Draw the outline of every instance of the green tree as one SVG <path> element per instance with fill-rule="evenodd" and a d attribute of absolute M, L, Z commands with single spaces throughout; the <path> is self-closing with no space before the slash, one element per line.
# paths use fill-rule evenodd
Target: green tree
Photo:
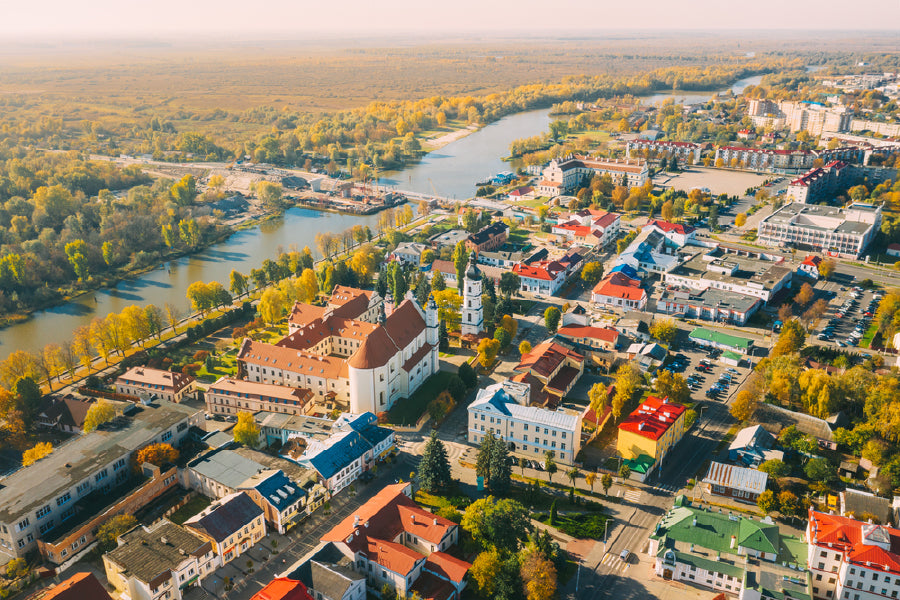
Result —
<path fill-rule="evenodd" d="M 626 481 L 630 477 L 631 471 L 630 467 L 625 463 L 623 462 L 619 469 L 618 474 L 621 479 Z"/>
<path fill-rule="evenodd" d="M 650 332 L 652 336 L 664 344 L 671 345 L 676 339 L 678 331 L 677 326 L 673 319 L 656 319 L 650 327 Z"/>
<path fill-rule="evenodd" d="M 795 516 L 799 513 L 800 505 L 799 498 L 793 493 L 789 491 L 783 491 L 778 494 L 778 504 L 781 514 L 787 517 Z"/>
<path fill-rule="evenodd" d="M 527 340 L 523 340 L 518 347 L 520 355 L 524 356 L 532 351 L 532 346 Z"/>
<path fill-rule="evenodd" d="M 520 289 L 521 282 L 519 276 L 515 273 L 511 271 L 506 271 L 501 274 L 498 287 L 501 293 L 508 299 Z"/>
<path fill-rule="evenodd" d="M 437 292 L 443 291 L 446 289 L 446 285 L 445 280 L 443 274 L 439 271 L 435 271 L 432 277 L 431 283 L 432 291 Z"/>
<path fill-rule="evenodd" d="M 789 476 L 791 472 L 791 467 L 779 459 L 771 459 L 766 461 L 765 461 L 759 466 L 758 470 L 768 474 L 770 478 L 777 479 Z"/>
<path fill-rule="evenodd" d="M 79 239 L 65 244 L 65 253 L 76 275 L 80 281 L 86 281 L 90 279 L 90 274 L 88 260 L 86 255 L 87 249 L 87 243 L 83 240 Z"/>
<path fill-rule="evenodd" d="M 494 547 L 501 552 L 512 552 L 516 551 L 520 543 L 526 539 L 530 526 L 528 511 L 521 503 L 510 499 L 504 499 L 496 500 L 492 495 L 474 502 L 466 508 L 461 524 L 483 548 Z"/>
<path fill-rule="evenodd" d="M 544 317 L 545 325 L 549 332 L 554 333 L 556 332 L 561 316 L 560 310 L 555 306 L 549 306 L 544 313 Z"/>
<path fill-rule="evenodd" d="M 453 261 L 457 278 L 457 288 L 460 294 L 463 294 L 464 279 L 468 258 L 464 241 L 460 240 L 455 247 L 452 256 L 452 261 Z"/>
<path fill-rule="evenodd" d="M 240 411 L 237 415 L 238 420 L 232 431 L 234 439 L 237 443 L 253 448 L 259 444 L 260 428 L 254 418 L 252 413 L 245 411 Z"/>
<path fill-rule="evenodd" d="M 482 440 L 479 446 L 476 457 L 476 475 L 483 478 L 488 482 L 490 475 L 490 462 L 493 446 L 497 441 L 491 432 L 488 432 Z"/>
<path fill-rule="evenodd" d="M 489 466 L 489 485 L 491 492 L 499 495 L 503 495 L 507 493 L 511 484 L 511 467 L 509 454 L 507 444 L 501 439 L 496 440 L 492 445 L 490 453 Z"/>
<path fill-rule="evenodd" d="M 452 482 L 450 465 L 446 450 L 443 444 L 437 437 L 437 432 L 433 430 L 431 436 L 425 446 L 419 466 L 418 476 L 423 489 L 433 492 L 448 488 Z"/>
<path fill-rule="evenodd" d="M 549 515 L 549 524 L 553 526 L 557 525 L 558 520 L 558 516 L 557 499 L 554 499 L 551 504 Z"/>
<path fill-rule="evenodd" d="M 197 195 L 196 181 L 192 175 L 188 174 L 183 177 L 170 188 L 170 192 L 173 200 L 180 206 L 187 206 L 192 204 Z"/>
<path fill-rule="evenodd" d="M 601 478 L 601 485 L 604 490 L 604 495 L 608 495 L 610 489 L 613 484 L 613 478 L 611 474 L 605 473 Z"/>
<path fill-rule="evenodd" d="M 580 472 L 577 467 L 573 467 L 566 472 L 566 476 L 570 479 L 573 489 L 575 488 L 575 483 L 579 476 L 580 476 Z"/>
<path fill-rule="evenodd" d="M 548 481 L 552 482 L 552 478 L 554 474 L 558 471 L 558 467 L 555 461 L 554 452 L 547 450 L 545 454 L 544 468 L 548 474 Z"/>
<path fill-rule="evenodd" d="M 811 481 L 818 482 L 824 482 L 832 478 L 832 469 L 827 459 L 821 457 L 817 457 L 809 460 L 804 468 L 804 472 Z"/>
<path fill-rule="evenodd" d="M 583 281 L 589 286 L 593 287 L 600 281 L 603 275 L 603 265 L 599 262 L 594 261 L 586 264 L 582 269 L 580 276 Z"/>
<path fill-rule="evenodd" d="M 774 491 L 770 490 L 766 490 L 758 496 L 757 503 L 758 507 L 766 514 L 770 514 L 778 510 L 778 502 Z"/>
<path fill-rule="evenodd" d="M 459 366 L 457 374 L 468 390 L 476 387 L 478 378 L 476 372 L 468 362 L 464 362 Z"/>
<path fill-rule="evenodd" d="M 501 327 L 496 327 L 494 335 L 494 339 L 499 342 L 501 350 L 509 346 L 510 342 L 512 341 L 512 337 L 509 332 L 509 331 Z"/>

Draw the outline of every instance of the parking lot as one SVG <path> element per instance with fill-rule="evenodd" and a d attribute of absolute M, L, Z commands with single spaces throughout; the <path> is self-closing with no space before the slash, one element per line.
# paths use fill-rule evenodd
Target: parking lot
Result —
<path fill-rule="evenodd" d="M 672 354 L 670 360 L 661 368 L 682 374 L 688 382 L 692 399 L 697 402 L 726 402 L 749 372 L 749 363 L 743 361 L 737 368 L 718 361 L 722 350 L 702 347 L 688 340 L 683 331 L 684 338 L 679 345 L 680 351 Z"/>
<path fill-rule="evenodd" d="M 881 291 L 865 290 L 858 287 L 840 289 L 830 303 L 826 315 L 827 319 L 822 319 L 815 331 L 817 341 L 822 344 L 832 344 L 842 348 L 856 348 L 869 327 L 880 302 L 882 295 Z"/>

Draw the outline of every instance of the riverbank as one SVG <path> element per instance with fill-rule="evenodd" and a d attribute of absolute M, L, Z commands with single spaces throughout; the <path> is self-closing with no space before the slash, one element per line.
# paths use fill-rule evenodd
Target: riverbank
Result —
<path fill-rule="evenodd" d="M 476 125 L 468 125 L 468 126 L 446 133 L 438 137 L 426 138 L 423 139 L 423 148 L 430 152 L 441 148 L 466 136 L 479 130 L 481 128 Z"/>

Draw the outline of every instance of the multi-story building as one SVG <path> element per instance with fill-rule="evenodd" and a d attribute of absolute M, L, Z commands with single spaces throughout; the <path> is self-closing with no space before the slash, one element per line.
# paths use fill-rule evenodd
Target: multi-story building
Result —
<path fill-rule="evenodd" d="M 139 526 L 119 536 L 118 547 L 102 556 L 107 579 L 119 594 L 135 600 L 181 600 L 189 589 L 199 585 L 201 580 L 212 574 L 219 565 L 219 561 L 210 542 L 180 526 L 164 519 L 149 527 Z"/>
<path fill-rule="evenodd" d="M 412 265 L 417 268 L 421 261 L 421 254 L 429 247 L 424 244 L 413 242 L 401 242 L 391 253 L 391 257 L 395 260 L 402 263 Z"/>
<path fill-rule="evenodd" d="M 245 339 L 238 353 L 239 378 L 255 382 L 310 389 L 317 403 L 333 402 L 338 407 L 347 407 L 354 413 L 389 411 L 398 398 L 410 396 L 427 378 L 438 370 L 438 325 L 437 307 L 431 302 L 423 312 L 410 293 L 395 309 L 392 302 L 382 302 L 376 293 L 348 288 L 336 288 L 326 308 L 297 302 L 289 319 L 289 334 L 276 345 Z"/>
<path fill-rule="evenodd" d="M 466 584 L 466 575 L 471 565 L 446 553 L 458 540 L 459 526 L 448 520 L 422 509 L 411 498 L 413 485 L 401 482 L 386 487 L 322 537 L 322 541 L 332 543 L 345 556 L 353 561 L 354 570 L 366 576 L 370 587 L 380 589 L 386 584 L 395 590 L 398 595 L 411 596 L 415 593 L 424 598 L 440 598 L 444 600 L 458 600 Z M 434 596 L 434 591 L 440 589 L 447 590 L 439 596 Z"/>
<path fill-rule="evenodd" d="M 41 544 L 44 557 L 57 565 L 69 560 L 95 541 L 96 529 L 108 519 L 125 512 L 131 514 L 177 484 L 174 467 L 136 473 L 131 462 L 135 452 L 146 445 L 163 442 L 179 446 L 192 425 L 203 425 L 202 411 L 181 404 L 159 401 L 151 405 L 136 405 L 112 422 L 88 434 L 79 436 L 56 447 L 50 455 L 5 477 L 0 488 L 0 551 L 12 557 L 21 557 Z"/>
<path fill-rule="evenodd" d="M 512 271 L 520 277 L 520 291 L 535 294 L 544 294 L 551 296 L 557 292 L 564 282 L 566 277 L 566 268 L 559 261 L 534 261 L 529 264 L 515 264 Z"/>
<path fill-rule="evenodd" d="M 331 541 L 321 545 L 310 555 L 303 560 L 289 576 L 302 582 L 316 600 L 366 600 L 366 576 L 354 570 L 354 561 L 341 553 Z"/>
<path fill-rule="evenodd" d="M 617 239 L 620 228 L 620 215 L 603 211 L 594 211 L 584 210 L 552 226 L 551 232 L 562 237 L 567 241 L 585 245 L 591 247 L 597 246 L 604 247 Z"/>
<path fill-rule="evenodd" d="M 665 287 L 656 305 L 657 312 L 689 318 L 741 325 L 745 325 L 748 319 L 764 304 L 759 298 L 712 287 L 698 291 L 685 287 Z"/>
<path fill-rule="evenodd" d="M 829 199 L 849 188 L 855 178 L 855 169 L 846 163 L 835 160 L 822 167 L 813 168 L 790 182 L 785 195 L 785 199 L 791 202 L 802 203 L 813 203 L 823 199 Z"/>
<path fill-rule="evenodd" d="M 519 374 L 513 380 L 528 383 L 531 387 L 531 404 L 555 406 L 565 397 L 582 375 L 584 368 L 584 357 L 564 344 L 550 339 L 539 344 L 521 358 L 520 363 L 513 369 Z"/>
<path fill-rule="evenodd" d="M 808 151 L 794 150 L 780 150 L 733 146 L 723 146 L 717 148 L 715 157 L 717 164 L 720 159 L 724 166 L 732 166 L 758 170 L 773 170 L 796 171 L 812 168 L 816 156 Z"/>
<path fill-rule="evenodd" d="M 662 399 L 649 395 L 618 427 L 617 452 L 632 469 L 633 473 L 639 478 L 643 479 L 663 462 L 668 451 L 681 440 L 685 432 L 684 417 L 686 410 L 683 405 L 670 402 L 667 397 Z"/>
<path fill-rule="evenodd" d="M 642 231 L 649 228 L 660 233 L 679 248 L 683 247 L 695 241 L 695 235 L 696 229 L 691 226 L 656 219 L 649 221 L 642 229 Z"/>
<path fill-rule="evenodd" d="M 629 140 L 626 145 L 626 158 L 655 158 L 674 157 L 689 164 L 696 164 L 700 162 L 702 149 L 700 144 L 689 142 L 668 141 L 643 139 Z"/>
<path fill-rule="evenodd" d="M 501 247 L 505 244 L 508 238 L 509 226 L 500 221 L 496 221 L 469 236 L 466 241 L 466 249 L 471 252 L 491 251 Z"/>
<path fill-rule="evenodd" d="M 331 494 L 337 493 L 355 481 L 364 471 L 368 471 L 375 463 L 383 460 L 394 448 L 394 431 L 377 425 L 377 417 L 372 413 L 365 413 L 361 415 L 343 415 L 335 422 L 332 435 L 324 440 L 314 439 L 309 441 L 305 451 L 299 459 L 300 464 L 316 470 L 324 481 Z"/>
<path fill-rule="evenodd" d="M 617 308 L 643 310 L 647 304 L 648 296 L 646 292 L 642 287 L 640 280 L 629 277 L 622 272 L 612 272 L 597 284 L 591 292 L 591 302 L 595 304 Z"/>
<path fill-rule="evenodd" d="M 195 378 L 189 375 L 145 367 L 133 367 L 116 380 L 116 393 L 138 397 L 143 399 L 158 398 L 172 402 L 180 402 L 187 397 L 193 397 L 195 390 Z"/>
<path fill-rule="evenodd" d="M 552 159 L 543 172 L 543 180 L 539 185 L 539 189 L 543 195 L 546 182 L 559 184 L 559 189 L 564 193 L 574 190 L 579 186 L 586 177 L 609 175 L 614 184 L 629 187 L 639 187 L 649 180 L 649 168 L 646 161 L 639 159 L 617 159 L 609 160 L 576 155 L 571 155 L 560 159 Z"/>
<path fill-rule="evenodd" d="M 243 555 L 266 535 L 266 524 L 263 510 L 245 492 L 237 492 L 216 501 L 199 513 L 185 521 L 184 527 L 195 534 L 211 543 L 214 551 L 222 566 Z"/>
<path fill-rule="evenodd" d="M 263 512 L 265 519 L 269 526 L 280 534 L 284 534 L 315 509 L 308 503 L 310 495 L 307 490 L 293 482 L 281 470 L 265 470 L 249 478 L 239 485 L 239 489 L 249 496 Z"/>
<path fill-rule="evenodd" d="M 704 587 L 740 600 L 808 600 L 811 596 L 810 574 L 805 567 L 806 544 L 798 538 L 781 533 L 778 526 L 768 519 L 759 520 L 695 507 L 683 496 L 678 496 L 674 506 L 663 517 L 650 537 L 647 553 L 654 559 L 653 570 L 656 576 L 668 581 L 684 582 L 690 585 Z"/>
<path fill-rule="evenodd" d="M 760 255 L 754 256 L 744 256 L 729 252 L 727 248 L 720 247 L 704 253 L 698 253 L 663 275 L 664 284 L 671 287 L 681 287 L 701 291 L 711 288 L 758 298 L 767 303 L 781 289 L 790 285 L 793 271 L 790 267 L 786 266 L 783 258 L 771 261 Z"/>
<path fill-rule="evenodd" d="M 313 394 L 309 389 L 240 380 L 228 377 L 223 377 L 210 385 L 205 394 L 205 399 L 208 411 L 214 414 L 228 414 L 235 415 L 239 412 L 278 412 L 296 415 L 306 414 L 314 407 Z"/>
<path fill-rule="evenodd" d="M 638 275 L 662 275 L 677 267 L 681 260 L 678 250 L 681 246 L 670 238 L 665 232 L 655 225 L 651 224 L 642 230 L 632 242 L 616 259 L 616 266 L 626 265 L 634 269 Z"/>
<path fill-rule="evenodd" d="M 822 513 L 811 509 L 806 532 L 808 543 L 807 563 L 813 576 L 813 598 L 820 600 L 880 600 L 900 597 L 900 553 L 896 552 L 900 544 L 900 530 L 885 526 L 841 516 Z"/>
<path fill-rule="evenodd" d="M 869 204 L 855 203 L 846 208 L 818 205 L 791 203 L 783 206 L 761 221 L 758 228 L 758 240 L 765 245 L 776 247 L 792 247 L 805 251 L 820 252 L 827 255 L 851 258 L 856 258 L 862 254 L 879 230 L 882 217 L 882 207 Z"/>
<path fill-rule="evenodd" d="M 512 452 L 530 458 L 543 458 L 546 452 L 552 452 L 557 461 L 567 465 L 574 464 L 581 445 L 581 416 L 577 411 L 553 410 L 528 405 L 530 400 L 530 387 L 526 384 L 507 381 L 489 386 L 480 390 L 475 400 L 468 406 L 468 443 L 479 444 L 489 433 L 507 443 Z"/>
<path fill-rule="evenodd" d="M 814 136 L 819 136 L 826 132 L 841 132 L 850 131 L 853 113 L 849 108 L 842 106 L 828 107 L 821 103 L 785 101 L 778 103 L 764 99 L 750 99 L 748 109 L 748 113 L 755 127 L 779 129 L 788 129 L 793 132 L 805 131 Z"/>

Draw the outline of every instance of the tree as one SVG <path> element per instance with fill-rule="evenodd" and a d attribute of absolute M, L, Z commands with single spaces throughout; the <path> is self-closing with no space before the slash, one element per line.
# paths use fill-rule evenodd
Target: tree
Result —
<path fill-rule="evenodd" d="M 612 401 L 612 410 L 614 417 L 618 420 L 622 414 L 625 406 L 640 388 L 641 382 L 643 379 L 639 370 L 632 363 L 627 363 L 620 366 L 616 372 L 615 382 L 616 388 L 616 394 Z"/>
<path fill-rule="evenodd" d="M 518 324 L 516 320 L 512 316 L 507 314 L 502 317 L 499 322 L 498 326 L 506 330 L 510 334 L 511 338 L 515 338 L 518 330 Z"/>
<path fill-rule="evenodd" d="M 650 332 L 652 336 L 664 344 L 669 345 L 675 340 L 678 330 L 674 320 L 670 319 L 657 319 L 650 325 Z"/>
<path fill-rule="evenodd" d="M 196 181 L 192 175 L 188 174 L 183 177 L 170 188 L 171 195 L 176 204 L 180 206 L 187 206 L 192 204 L 197 195 Z"/>
<path fill-rule="evenodd" d="M 548 474 L 548 481 L 552 482 L 552 477 L 558 470 L 557 464 L 555 463 L 553 451 L 545 451 L 545 469 Z"/>
<path fill-rule="evenodd" d="M 558 516 L 557 499 L 554 499 L 551 504 L 549 515 L 549 525 L 555 526 L 558 522 Z"/>
<path fill-rule="evenodd" d="M 778 494 L 778 504 L 781 514 L 788 517 L 796 516 L 800 508 L 799 498 L 793 493 L 789 491 L 783 491 Z"/>
<path fill-rule="evenodd" d="M 191 304 L 193 310 L 203 315 L 214 306 L 214 290 L 207 284 L 201 281 L 197 281 L 190 284 L 186 291 L 186 295 Z"/>
<path fill-rule="evenodd" d="M 776 357 L 794 353 L 800 350 L 804 346 L 806 335 L 799 320 L 795 319 L 791 319 L 784 324 L 778 339 L 771 352 L 771 357 Z"/>
<path fill-rule="evenodd" d="M 709 214 L 707 220 L 708 228 L 714 232 L 718 230 L 718 207 L 715 203 L 710 207 Z"/>
<path fill-rule="evenodd" d="M 661 208 L 661 216 L 664 221 L 671 221 L 673 218 L 673 204 L 672 200 L 668 200 L 664 202 Z"/>
<path fill-rule="evenodd" d="M 804 282 L 794 300 L 797 304 L 801 306 L 805 306 L 811 302 L 815 295 L 814 290 L 810 284 L 806 282 Z"/>
<path fill-rule="evenodd" d="M 601 485 L 604 490 L 604 495 L 608 495 L 610 489 L 613 483 L 613 476 L 607 473 L 601 477 Z"/>
<path fill-rule="evenodd" d="M 732 416 L 737 420 L 743 422 L 749 421 L 755 412 L 759 402 L 757 396 L 749 390 L 746 389 L 739 391 L 729 410 Z"/>
<path fill-rule="evenodd" d="M 154 443 L 141 448 L 135 455 L 134 462 L 136 470 L 140 470 L 142 464 L 149 463 L 161 467 L 168 463 L 173 463 L 179 458 L 179 451 L 167 443 Z"/>
<path fill-rule="evenodd" d="M 805 466 L 804 471 L 808 478 L 815 482 L 824 482 L 832 477 L 832 469 L 827 459 L 821 457 L 817 457 L 809 460 Z"/>
<path fill-rule="evenodd" d="M 442 273 L 440 271 L 436 271 L 433 275 L 431 281 L 432 291 L 437 292 L 442 291 L 446 289 L 446 283 Z"/>
<path fill-rule="evenodd" d="M 518 347 L 520 355 L 524 356 L 531 352 L 532 348 L 531 344 L 527 340 L 523 340 Z"/>
<path fill-rule="evenodd" d="M 477 375 L 475 371 L 468 362 L 464 362 L 459 366 L 457 374 L 465 385 L 467 389 L 473 389 L 477 384 Z"/>
<path fill-rule="evenodd" d="M 495 339 L 484 338 L 479 343 L 477 347 L 477 351 L 479 355 L 479 362 L 482 367 L 486 369 L 492 365 L 500 349 L 500 342 Z"/>
<path fill-rule="evenodd" d="M 757 503 L 758 507 L 766 514 L 774 513 L 778 509 L 778 502 L 774 491 L 770 490 L 766 490 L 758 496 Z"/>
<path fill-rule="evenodd" d="M 626 480 L 630 477 L 631 471 L 630 467 L 625 463 L 623 462 L 618 471 L 618 475 L 622 480 Z"/>
<path fill-rule="evenodd" d="M 238 420 L 233 429 L 234 440 L 238 443 L 250 447 L 255 447 L 259 444 L 260 427 L 255 421 L 252 413 L 245 411 L 240 411 L 237 415 Z"/>
<path fill-rule="evenodd" d="M 452 261 L 453 261 L 457 278 L 457 289 L 461 295 L 463 291 L 465 270 L 468 262 L 468 257 L 464 241 L 460 240 L 455 247 L 452 256 Z"/>
<path fill-rule="evenodd" d="M 451 471 L 446 449 L 443 444 L 437 437 L 437 432 L 433 430 L 431 436 L 425 446 L 419 466 L 418 476 L 423 489 L 433 492 L 449 487 L 452 482 Z"/>
<path fill-rule="evenodd" d="M 519 457 L 518 462 L 522 476 L 524 476 L 524 468 L 529 465 L 528 464 L 528 460 L 523 457 Z"/>
<path fill-rule="evenodd" d="M 590 409 L 593 410 L 599 419 L 608 401 L 607 386 L 600 382 L 593 384 L 588 393 L 589 405 Z"/>
<path fill-rule="evenodd" d="M 556 332 L 561 316 L 560 310 L 555 306 L 549 306 L 544 312 L 544 319 L 546 328 L 552 333 Z"/>
<path fill-rule="evenodd" d="M 502 557 L 495 547 L 480 553 L 472 563 L 469 573 L 477 585 L 481 596 L 485 598 L 489 598 L 494 597 L 495 585 L 502 568 Z"/>
<path fill-rule="evenodd" d="M 268 324 L 275 324 L 283 317 L 288 306 L 287 300 L 281 290 L 277 288 L 271 287 L 265 290 L 260 298 L 257 308 L 263 321 Z"/>
<path fill-rule="evenodd" d="M 111 549 L 115 547 L 119 536 L 135 527 L 138 523 L 137 519 L 133 516 L 128 514 L 124 514 L 114 516 L 101 525 L 98 529 L 97 534 L 97 539 L 103 547 Z"/>
<path fill-rule="evenodd" d="M 90 279 L 89 265 L 86 255 L 87 249 L 87 245 L 84 240 L 78 239 L 65 245 L 65 252 L 79 281 L 86 281 Z"/>
<path fill-rule="evenodd" d="M 502 552 L 506 551 L 513 552 L 518 548 L 520 542 L 525 540 L 530 527 L 528 511 L 522 504 L 517 501 L 509 499 L 496 500 L 492 495 L 474 502 L 466 508 L 462 521 L 461 526 L 472 535 L 473 539 L 486 548 L 493 546 Z"/>
<path fill-rule="evenodd" d="M 834 272 L 837 266 L 836 262 L 832 259 L 825 259 L 819 263 L 818 268 L 819 275 L 824 279 L 828 279 Z"/>
<path fill-rule="evenodd" d="M 520 289 L 521 284 L 520 277 L 515 273 L 511 271 L 506 271 L 501 274 L 498 287 L 501 293 L 508 299 Z"/>
<path fill-rule="evenodd" d="M 271 210 L 279 210 L 282 206 L 281 202 L 283 191 L 282 185 L 266 181 L 257 181 L 254 186 L 254 190 L 257 196 L 264 206 Z"/>
<path fill-rule="evenodd" d="M 557 589 L 557 574 L 555 564 L 536 549 L 530 549 L 525 554 L 521 561 L 520 573 L 526 600 L 551 600 L 555 597 Z"/>
<path fill-rule="evenodd" d="M 575 488 L 575 483 L 577 479 L 580 475 L 580 472 L 577 467 L 573 467 L 566 472 L 566 476 L 570 479 L 573 489 Z"/>
<path fill-rule="evenodd" d="M 42 395 L 40 388 L 33 378 L 29 377 L 20 377 L 15 383 L 13 387 L 18 409 L 22 412 L 26 423 L 29 424 L 33 421 L 41 407 Z"/>
<path fill-rule="evenodd" d="M 108 422 L 115 418 L 116 414 L 115 408 L 112 403 L 104 399 L 100 399 L 89 407 L 84 420 L 83 431 L 87 433 L 93 431 L 100 425 Z"/>
<path fill-rule="evenodd" d="M 512 337 L 509 332 L 505 329 L 501 327 L 497 327 L 494 334 L 494 339 L 500 344 L 500 348 L 504 349 L 509 346 L 512 340 Z"/>
<path fill-rule="evenodd" d="M 739 228 L 743 227 L 747 221 L 747 213 L 738 213 L 735 218 L 735 226 Z"/>
<path fill-rule="evenodd" d="M 243 274 L 233 268 L 229 275 L 229 289 L 235 297 L 239 297 L 248 291 L 249 286 L 247 277 Z"/>
<path fill-rule="evenodd" d="M 585 475 L 585 480 L 587 484 L 588 484 L 590 488 L 592 493 L 596 479 L 596 472 L 587 472 Z"/>
<path fill-rule="evenodd" d="M 594 261 L 586 264 L 582 269 L 580 277 L 587 285 L 593 287 L 600 281 L 603 275 L 603 268 L 602 263 Z"/>
<path fill-rule="evenodd" d="M 53 449 L 52 444 L 48 442 L 40 442 L 30 449 L 24 451 L 22 458 L 22 466 L 28 466 L 49 455 Z"/>
<path fill-rule="evenodd" d="M 678 373 L 673 373 L 667 370 L 660 370 L 657 376 L 656 389 L 658 394 L 663 397 L 668 397 L 671 402 L 682 403 L 687 402 L 690 398 L 690 390 L 684 377 Z"/>
<path fill-rule="evenodd" d="M 493 446 L 496 442 L 492 432 L 488 432 L 481 441 L 476 456 L 476 475 L 483 478 L 484 480 L 488 480 L 490 475 L 490 465 L 491 451 Z"/>
<path fill-rule="evenodd" d="M 310 268 L 306 268 L 301 273 L 297 280 L 297 290 L 299 294 L 299 299 L 301 302 L 308 303 L 315 301 L 319 293 L 319 287 L 317 278 L 315 272 Z"/>
<path fill-rule="evenodd" d="M 758 470 L 767 474 L 773 479 L 778 479 L 789 476 L 791 472 L 791 467 L 779 459 L 771 459 L 763 462 L 758 468 Z"/>
<path fill-rule="evenodd" d="M 507 493 L 511 484 L 511 469 L 507 444 L 498 438 L 492 445 L 490 450 L 489 469 L 489 485 L 491 492 L 502 495 Z"/>

